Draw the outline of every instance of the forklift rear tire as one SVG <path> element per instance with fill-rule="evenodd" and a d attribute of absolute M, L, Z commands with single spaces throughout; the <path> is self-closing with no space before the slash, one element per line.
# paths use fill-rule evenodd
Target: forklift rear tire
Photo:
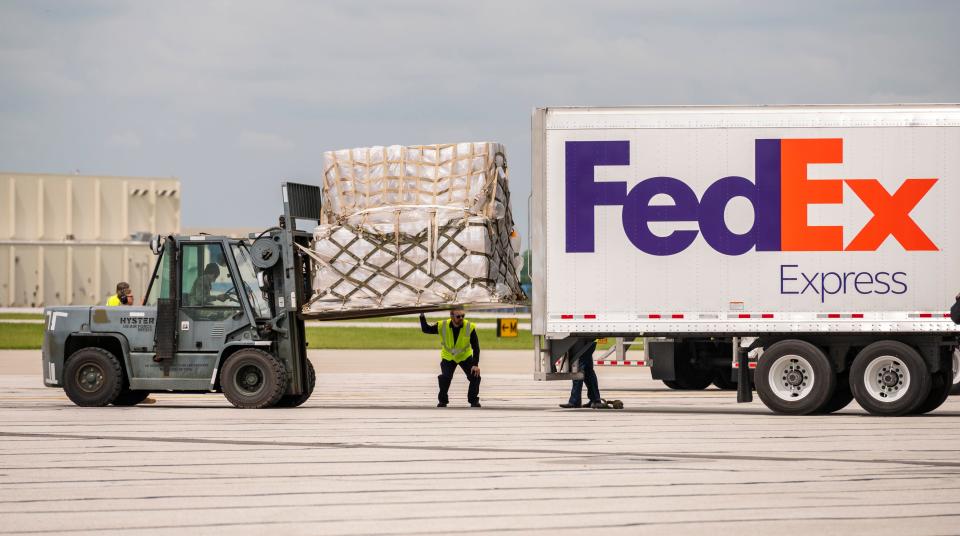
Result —
<path fill-rule="evenodd" d="M 109 405 L 119 396 L 124 384 L 123 370 L 118 359 L 110 352 L 102 348 L 88 347 L 74 352 L 67 360 L 64 372 L 64 390 L 69 399 L 77 405 L 84 407 L 100 407 Z"/>
<path fill-rule="evenodd" d="M 144 401 L 150 395 L 150 391 L 133 390 L 125 389 L 117 396 L 112 403 L 115 406 L 134 406 Z"/>
<path fill-rule="evenodd" d="M 308 376 L 307 391 L 298 395 L 285 395 L 280 398 L 275 407 L 285 407 L 290 408 L 300 406 L 308 400 L 312 394 L 316 383 L 316 374 L 313 364 L 307 359 L 307 372 Z"/>
<path fill-rule="evenodd" d="M 238 408 L 255 409 L 271 407 L 279 401 L 286 388 L 287 375 L 283 363 L 271 354 L 257 349 L 246 348 L 238 351 L 229 357 L 222 369 L 220 380 L 224 395 L 231 404 Z"/>

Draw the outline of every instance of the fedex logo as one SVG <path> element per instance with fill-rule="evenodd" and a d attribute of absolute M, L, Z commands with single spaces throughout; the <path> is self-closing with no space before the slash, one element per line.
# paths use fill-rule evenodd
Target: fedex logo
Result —
<path fill-rule="evenodd" d="M 724 177 L 711 184 L 699 199 L 688 185 L 674 177 L 654 177 L 646 179 L 627 191 L 627 183 L 622 181 L 595 181 L 594 166 L 629 166 L 630 141 L 568 141 L 565 146 L 566 168 L 566 252 L 594 252 L 595 206 L 622 205 L 622 224 L 628 239 L 639 249 L 651 255 L 668 256 L 684 251 L 701 234 L 706 242 L 718 252 L 728 255 L 740 255 L 754 248 L 758 251 L 875 251 L 890 235 L 907 251 L 937 251 L 937 247 L 910 216 L 912 210 L 937 182 L 937 178 L 908 178 L 891 194 L 874 178 L 809 180 L 807 172 L 808 163 L 843 163 L 843 139 L 755 139 L 755 182 L 739 176 Z M 847 245 L 843 243 L 843 226 L 809 226 L 806 210 L 810 204 L 843 204 L 844 182 L 872 212 L 872 217 Z M 725 206 L 735 197 L 744 197 L 753 205 L 755 215 L 753 227 L 744 234 L 736 234 L 729 230 L 724 219 Z M 686 222 L 697 221 L 700 230 L 677 230 L 666 236 L 657 236 L 649 230 L 649 222 Z M 673 205 L 650 205 L 651 199 L 661 193 L 673 198 Z"/>

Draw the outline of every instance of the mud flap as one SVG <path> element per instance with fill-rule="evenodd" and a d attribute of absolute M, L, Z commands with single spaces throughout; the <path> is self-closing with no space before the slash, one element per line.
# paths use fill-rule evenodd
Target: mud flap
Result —
<path fill-rule="evenodd" d="M 672 340 L 660 341 L 647 339 L 646 344 L 646 353 L 648 361 L 652 362 L 651 373 L 651 379 L 672 381 L 676 379 L 675 352 L 675 342 Z"/>

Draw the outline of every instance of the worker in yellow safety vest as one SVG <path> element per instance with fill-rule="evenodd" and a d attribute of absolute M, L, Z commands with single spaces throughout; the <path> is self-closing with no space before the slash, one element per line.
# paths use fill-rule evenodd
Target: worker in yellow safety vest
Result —
<path fill-rule="evenodd" d="M 439 389 L 437 407 L 446 407 L 448 403 L 448 392 L 455 370 L 459 366 L 466 375 L 469 383 L 468 392 L 468 400 L 471 407 L 481 407 L 479 399 L 479 389 L 481 380 L 479 362 L 480 349 L 475 327 L 473 323 L 465 319 L 465 312 L 461 307 L 450 311 L 450 319 L 432 325 L 427 323 L 425 316 L 421 312 L 420 319 L 421 329 L 423 333 L 440 335 L 441 373 L 438 377 Z"/>
<path fill-rule="evenodd" d="M 133 298 L 132 291 L 128 283 L 124 282 L 119 282 L 116 287 L 116 294 L 109 297 L 105 305 L 107 306 L 133 305 Z"/>

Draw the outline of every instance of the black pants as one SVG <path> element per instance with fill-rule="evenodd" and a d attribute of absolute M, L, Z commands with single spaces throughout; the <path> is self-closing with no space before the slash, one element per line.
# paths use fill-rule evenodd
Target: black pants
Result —
<path fill-rule="evenodd" d="M 591 351 L 580 356 L 579 361 L 579 368 L 585 378 L 582 380 L 573 380 L 571 392 L 568 403 L 577 406 L 581 406 L 582 388 L 586 384 L 588 397 L 590 402 L 599 402 L 601 398 L 598 382 L 598 378 L 594 368 L 594 363 L 593 352 Z"/>
<path fill-rule="evenodd" d="M 479 390 L 481 379 L 479 375 L 472 375 L 470 371 L 471 367 L 475 366 L 476 360 L 472 357 L 458 363 L 451 361 L 442 359 L 440 365 L 441 373 L 438 377 L 439 387 L 438 402 L 445 404 L 449 403 L 448 392 L 455 371 L 458 365 L 465 373 L 469 382 L 469 385 L 467 398 L 470 403 L 479 403 Z"/>

